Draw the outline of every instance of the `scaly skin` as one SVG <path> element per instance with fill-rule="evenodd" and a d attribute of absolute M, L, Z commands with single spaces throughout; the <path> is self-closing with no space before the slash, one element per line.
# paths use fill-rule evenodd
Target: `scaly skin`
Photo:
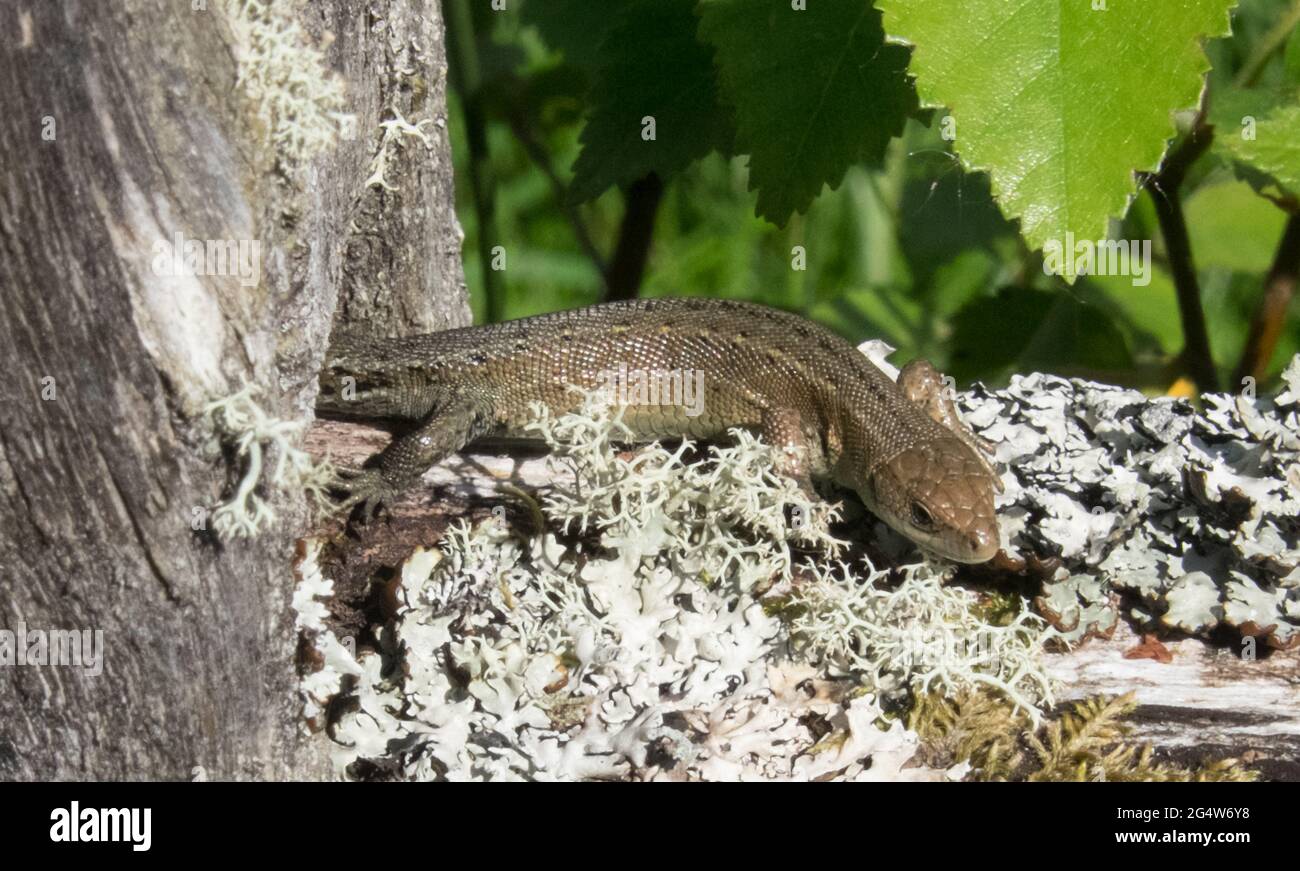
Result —
<path fill-rule="evenodd" d="M 490 325 L 394 339 L 346 335 L 335 337 L 321 375 L 318 413 L 350 419 L 403 419 L 417 424 L 339 487 L 350 495 L 343 506 L 363 505 L 366 513 L 411 487 L 426 469 L 478 437 L 524 437 L 531 401 L 542 401 L 556 414 L 574 409 L 580 400 L 568 385 L 595 388 L 613 371 L 677 370 L 702 387 L 702 402 L 694 407 L 633 402 L 623 417 L 638 439 L 722 436 L 730 427 L 750 427 L 781 450 L 781 469 L 806 485 L 810 476 L 827 477 L 857 492 L 867 507 L 896 530 L 942 557 L 970 563 L 987 561 L 1000 549 L 993 491 L 1001 484 L 939 389 L 937 372 L 920 360 L 905 368 L 898 386 L 850 343 L 802 317 L 758 305 L 724 300 L 668 299 L 619 302 Z"/>

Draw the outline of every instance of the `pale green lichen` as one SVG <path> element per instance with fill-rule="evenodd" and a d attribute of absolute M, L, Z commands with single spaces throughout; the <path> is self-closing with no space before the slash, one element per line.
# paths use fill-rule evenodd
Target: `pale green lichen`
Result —
<path fill-rule="evenodd" d="M 829 524 L 839 516 L 838 508 L 809 496 L 792 480 L 776 474 L 773 451 L 747 431 L 733 430 L 734 446 L 710 448 L 708 461 L 691 464 L 682 459 L 695 446 L 687 440 L 671 451 L 656 442 L 625 459 L 616 449 L 618 442 L 632 438 L 618 411 L 602 406 L 599 396 L 591 395 L 580 412 L 556 418 L 540 402 L 533 405 L 534 422 L 529 428 L 550 445 L 553 463 L 573 470 L 577 486 L 556 488 L 545 496 L 546 513 L 567 531 L 599 530 L 606 546 L 649 554 L 665 553 L 678 574 L 702 573 L 713 582 L 732 583 L 746 592 L 777 577 L 788 579 L 793 563 L 792 546 L 835 555 L 844 544 L 829 533 Z"/>
<path fill-rule="evenodd" d="M 427 148 L 431 146 L 428 135 L 421 129 L 423 125 L 434 123 L 428 118 L 413 124 L 407 121 L 395 107 L 390 110 L 394 117 L 380 123 L 381 132 L 378 149 L 370 164 L 370 175 L 364 183 L 366 187 L 377 187 L 390 191 L 395 190 L 386 180 L 388 164 L 393 149 L 403 147 L 402 138 L 407 137 L 415 137 Z"/>
<path fill-rule="evenodd" d="M 204 408 L 204 417 L 220 443 L 233 449 L 236 459 L 243 463 L 242 473 L 232 495 L 212 512 L 212 529 L 224 540 L 253 537 L 277 521 L 278 517 L 271 504 L 257 490 L 272 490 L 287 499 L 297 499 L 304 492 L 322 509 L 329 508 L 328 489 L 335 473 L 328 459 L 319 463 L 295 445 L 306 425 L 306 421 L 284 421 L 267 414 L 254 399 L 259 390 L 255 385 L 248 385 L 233 394 L 210 403 Z M 268 457 L 274 461 L 269 469 L 265 468 Z"/>
<path fill-rule="evenodd" d="M 383 652 L 311 677 L 310 708 L 325 707 L 331 677 L 356 676 L 346 714 L 334 725 L 339 769 L 356 775 L 358 764 L 376 763 L 409 779 L 952 779 L 966 773 L 915 765 L 916 735 L 885 716 L 883 696 L 901 685 L 952 693 L 971 685 L 1007 689 L 1014 705 L 1031 708 L 1050 699 L 1050 687 L 1037 661 L 1045 632 L 1023 609 L 1003 628 L 981 621 L 973 594 L 944 587 L 933 567 L 911 567 L 895 589 L 887 588 L 881 573 L 822 568 L 843 546 L 829 531 L 836 511 L 773 472 L 773 449 L 738 431 L 732 444 L 688 461 L 693 445 L 619 450 L 626 433 L 617 415 L 589 396 L 581 412 L 557 417 L 538 406 L 534 430 L 551 444 L 556 483 L 542 498 L 545 530 L 527 537 L 498 519 L 452 525 L 435 553 L 418 551 L 401 570 L 398 618 L 380 633 Z M 930 636 L 908 633 L 907 621 L 932 621 Z"/>
<path fill-rule="evenodd" d="M 867 567 L 866 577 L 856 577 L 842 564 L 835 571 L 813 566 L 814 580 L 800 588 L 796 600 L 803 606 L 790 621 L 797 643 L 813 658 L 860 677 L 879 689 L 895 681 L 919 694 L 937 690 L 950 696 L 981 687 L 997 690 L 1018 708 L 1036 720 L 1039 707 L 1053 704 L 1053 687 L 1041 663 L 1044 643 L 1058 635 L 1023 606 L 1006 625 L 992 625 L 983 618 L 971 592 L 945 585 L 929 566 L 906 567 L 903 582 L 891 589 L 883 583 L 888 573 Z"/>
<path fill-rule="evenodd" d="M 343 111 L 345 103 L 343 82 L 329 71 L 323 55 L 313 44 L 297 20 L 292 0 L 221 0 L 220 6 L 233 34 L 238 71 L 236 85 L 242 89 L 254 106 L 266 136 L 282 166 L 292 171 L 329 147 L 356 122 L 353 116 Z"/>
<path fill-rule="evenodd" d="M 1035 599 L 1036 607 L 1072 643 L 1110 634 L 1117 626 L 1122 593 L 1127 616 L 1148 627 L 1204 635 L 1230 629 L 1279 649 L 1300 646 L 1300 395 L 1300 359 L 1297 355 L 1282 374 L 1283 389 L 1272 399 L 1245 388 L 1237 394 L 1203 394 L 1199 411 L 1187 400 L 1147 397 L 1133 390 L 1040 374 L 1014 377 L 1003 391 L 978 388 L 961 397 L 967 422 L 996 447 L 998 463 L 1015 472 L 1004 476 L 1007 491 L 999 500 L 1000 521 L 1010 555 L 1055 555 L 1061 562 Z"/>

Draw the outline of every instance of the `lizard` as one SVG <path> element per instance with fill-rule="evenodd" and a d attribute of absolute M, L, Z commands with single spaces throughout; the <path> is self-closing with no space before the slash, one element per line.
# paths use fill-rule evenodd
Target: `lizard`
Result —
<path fill-rule="evenodd" d="M 811 478 L 827 478 L 855 493 L 875 516 L 931 553 L 963 564 L 989 561 L 1001 549 L 993 495 L 1002 481 L 984 455 L 989 448 L 963 425 L 935 367 L 920 358 L 905 365 L 896 383 L 846 339 L 801 316 L 758 304 L 718 299 L 673 298 L 618 301 L 498 323 L 395 338 L 336 330 L 319 377 L 318 415 L 344 419 L 405 421 L 413 426 L 360 468 L 340 471 L 341 508 L 369 515 L 414 485 L 428 468 L 479 438 L 529 438 L 530 404 L 539 400 L 557 414 L 577 409 L 582 397 L 571 388 L 609 387 L 610 372 L 673 372 L 697 379 L 702 391 L 697 405 L 638 402 L 624 406 L 623 420 L 639 442 L 672 437 L 715 439 L 734 427 L 751 429 L 776 449 L 778 472 L 792 476 L 811 493 Z"/>

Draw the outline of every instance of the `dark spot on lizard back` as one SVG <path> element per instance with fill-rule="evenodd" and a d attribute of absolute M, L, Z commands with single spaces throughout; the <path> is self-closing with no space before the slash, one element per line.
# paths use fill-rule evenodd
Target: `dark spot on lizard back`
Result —
<path fill-rule="evenodd" d="M 468 360 L 471 364 L 477 365 L 481 365 L 487 362 L 487 355 L 482 352 L 475 352 L 469 355 Z"/>

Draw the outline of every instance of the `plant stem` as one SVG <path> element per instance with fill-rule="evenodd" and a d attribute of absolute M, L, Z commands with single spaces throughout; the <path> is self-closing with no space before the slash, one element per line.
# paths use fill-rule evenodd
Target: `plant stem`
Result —
<path fill-rule="evenodd" d="M 554 168 L 544 147 L 534 135 L 522 113 L 511 110 L 510 121 L 512 130 L 529 157 L 548 179 L 558 204 L 571 226 L 578 244 L 600 275 L 602 283 L 608 287 L 607 264 L 594 243 L 577 207 L 570 202 L 567 187 Z"/>
<path fill-rule="evenodd" d="M 1292 213 L 1289 218 L 1278 246 L 1273 263 L 1265 280 L 1263 296 L 1252 320 L 1246 344 L 1236 374 L 1238 385 L 1247 377 L 1253 377 L 1257 384 L 1265 377 L 1284 324 L 1288 308 L 1295 292 L 1300 271 L 1300 214 Z"/>
<path fill-rule="evenodd" d="M 626 206 L 615 251 L 608 271 L 606 300 L 634 299 L 638 293 L 653 234 L 655 216 L 664 190 L 663 182 L 656 173 L 651 173 L 630 184 L 625 193 Z"/>
<path fill-rule="evenodd" d="M 1243 87 L 1250 87 L 1254 85 L 1267 62 L 1277 50 L 1283 46 L 1291 33 L 1300 22 L 1300 0 L 1296 0 L 1291 8 L 1258 43 L 1255 51 L 1243 66 L 1234 79 L 1234 84 Z"/>
<path fill-rule="evenodd" d="M 483 282 L 486 322 L 496 322 L 504 319 L 505 289 L 501 271 L 493 268 L 492 262 L 498 243 L 495 206 L 496 184 L 490 161 L 486 120 L 481 97 L 481 72 L 477 50 L 472 14 L 467 0 L 449 0 L 445 5 L 448 52 L 455 80 L 459 83 L 466 124 L 466 132 L 469 151 L 469 177 L 477 224 L 477 244 Z"/>
<path fill-rule="evenodd" d="M 1199 118 L 1189 135 L 1171 150 L 1159 172 L 1146 178 L 1164 239 L 1177 296 L 1185 345 L 1180 355 L 1182 364 L 1202 392 L 1214 391 L 1219 386 L 1210 347 L 1198 280 L 1181 203 L 1180 189 L 1189 168 L 1209 147 L 1212 137 L 1210 131 Z"/>

